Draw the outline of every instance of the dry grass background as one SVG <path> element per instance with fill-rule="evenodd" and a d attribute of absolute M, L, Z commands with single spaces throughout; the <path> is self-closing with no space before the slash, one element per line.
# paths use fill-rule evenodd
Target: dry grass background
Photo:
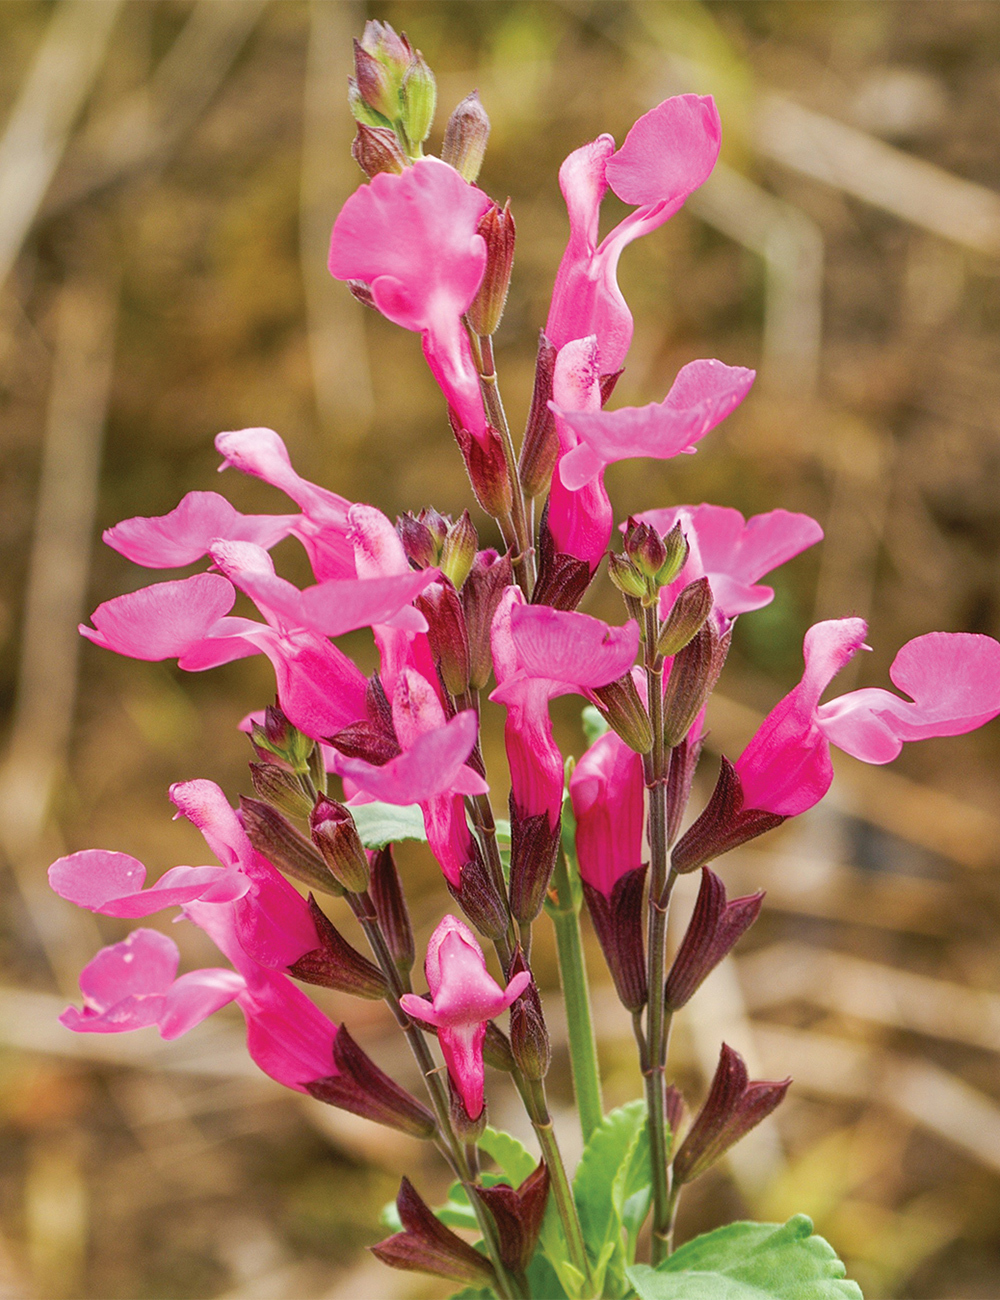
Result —
<path fill-rule="evenodd" d="M 525 412 L 535 340 L 566 231 L 555 171 L 568 150 L 605 129 L 620 139 L 635 116 L 676 89 L 715 93 L 724 115 L 724 165 L 683 214 L 626 253 L 621 278 L 638 326 L 618 402 L 659 400 L 679 365 L 699 355 L 759 366 L 762 378 L 746 406 L 685 463 L 618 465 L 609 475 L 619 512 L 681 500 L 809 510 L 826 525 L 827 545 L 778 572 L 774 605 L 742 621 L 712 720 L 712 743 L 732 753 L 797 674 L 802 631 L 814 617 L 863 613 L 875 652 L 857 665 L 857 684 L 880 683 L 897 645 L 930 627 L 1000 633 L 1000 6 L 968 0 L 799 0 L 331 3 L 326 0 L 25 0 L 0 6 L 0 504 L 0 686 L 11 717 L 0 789 L 0 1297 L 311 1299 L 444 1295 L 439 1287 L 364 1262 L 403 1166 L 440 1189 L 442 1172 L 414 1146 L 272 1087 L 244 1058 L 238 1021 L 223 1017 L 175 1045 L 144 1035 L 74 1039 L 53 1020 L 91 950 L 123 933 L 47 896 L 43 868 L 58 853 L 95 844 L 134 852 L 155 872 L 200 854 L 197 835 L 169 819 L 168 783 L 207 775 L 234 796 L 247 786 L 238 718 L 273 690 L 266 666 L 249 660 L 201 677 L 119 659 L 77 642 L 73 626 L 96 603 L 145 579 L 99 543 L 99 529 L 129 515 L 163 513 L 188 489 L 215 487 L 214 433 L 255 423 L 280 430 L 301 472 L 386 510 L 463 507 L 467 485 L 416 340 L 362 309 L 324 272 L 325 239 L 338 206 L 358 182 L 343 91 L 351 38 L 371 15 L 405 28 L 439 75 L 441 116 L 477 85 L 494 123 L 482 184 L 498 199 L 511 194 L 520 237 L 512 295 L 497 347 L 506 399 L 517 421 Z M 681 1214 L 685 1236 L 743 1212 L 773 1218 L 804 1209 L 835 1242 L 870 1297 L 991 1297 L 1000 1293 L 1000 821 L 997 724 L 970 737 L 910 747 L 891 773 L 844 763 L 828 804 L 724 863 L 729 885 L 769 888 L 763 921 L 684 1017 L 674 1059 L 694 1097 L 724 1035 L 768 1072 L 796 1076 L 792 1098 L 744 1157 L 697 1186 Z M 596 948 L 591 952 L 608 1103 L 638 1094 L 626 1019 L 609 994 Z M 385 1065 L 408 1068 L 379 1011 L 330 1002 Z M 422 936 L 444 907 L 436 869 L 417 851 L 404 855 Z M 228 474 L 223 487 L 241 509 L 283 509 L 264 485 Z M 572 706 L 559 715 L 566 752 L 582 748 Z M 617 620 L 614 592 L 600 586 L 587 608 Z M 557 1049 L 552 1090 L 566 1104 L 565 1054 Z M 554 981 L 554 957 L 541 944 L 542 977 Z M 191 959 L 208 956 L 183 934 Z"/>

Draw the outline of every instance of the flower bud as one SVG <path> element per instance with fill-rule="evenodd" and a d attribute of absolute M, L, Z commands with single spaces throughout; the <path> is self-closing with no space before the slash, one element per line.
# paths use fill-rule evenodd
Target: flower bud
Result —
<path fill-rule="evenodd" d="M 670 529 L 663 539 L 665 554 L 664 562 L 656 576 L 657 583 L 661 586 L 669 585 L 680 572 L 687 560 L 689 552 L 689 545 L 682 531 L 679 522 Z"/>
<path fill-rule="evenodd" d="M 660 634 L 657 645 L 657 653 L 666 657 L 673 657 L 688 645 L 704 624 L 712 610 L 713 596 L 708 578 L 703 576 L 685 587 L 678 595 Z"/>
<path fill-rule="evenodd" d="M 468 510 L 464 510 L 458 521 L 451 525 L 445 537 L 440 556 L 440 567 L 442 572 L 452 583 L 456 591 L 460 591 L 470 571 L 475 558 L 478 541 L 478 535 Z"/>
<path fill-rule="evenodd" d="M 510 511 L 513 499 L 513 490 L 500 436 L 492 426 L 487 426 L 485 438 L 480 440 L 463 428 L 453 410 L 449 406 L 449 419 L 465 463 L 472 487 L 478 501 L 485 511 L 495 518 L 504 518 Z"/>
<path fill-rule="evenodd" d="M 538 577 L 532 596 L 532 604 L 545 605 L 564 611 L 575 610 L 591 582 L 597 567 L 592 571 L 588 561 L 557 551 L 547 523 L 548 501 L 542 511 L 539 529 L 538 564 Z"/>
<path fill-rule="evenodd" d="M 370 888 L 380 928 L 396 968 L 405 976 L 411 971 L 415 960 L 414 938 L 401 881 L 395 864 L 391 844 L 370 855 L 371 884 Z"/>
<path fill-rule="evenodd" d="M 497 1184 L 491 1187 L 474 1186 L 474 1194 L 487 1206 L 496 1225 L 500 1256 L 504 1266 L 516 1275 L 523 1275 L 531 1261 L 538 1241 L 549 1193 L 550 1179 L 547 1165 L 542 1161 L 517 1189 L 503 1184 Z"/>
<path fill-rule="evenodd" d="M 512 583 L 512 569 L 509 556 L 499 556 L 495 550 L 489 549 L 477 553 L 466 581 L 461 591 L 461 596 L 469 645 L 470 665 L 470 686 L 478 691 L 488 683 L 492 667 L 490 636 L 493 618 L 504 591 Z"/>
<path fill-rule="evenodd" d="M 416 147 L 419 157 L 419 147 L 429 134 L 435 113 L 437 92 L 435 77 L 418 49 L 404 76 L 401 84 L 402 124 L 407 140 Z"/>
<path fill-rule="evenodd" d="M 400 174 L 408 163 L 399 145 L 395 132 L 385 127 L 371 127 L 359 121 L 351 150 L 352 157 L 369 178 L 381 173 Z"/>
<path fill-rule="evenodd" d="M 368 861 L 350 811 L 345 806 L 327 798 L 321 798 L 313 808 L 310 818 L 310 828 L 313 839 L 333 875 L 350 893 L 361 893 L 367 888 L 369 880 Z"/>
<path fill-rule="evenodd" d="M 440 544 L 423 517 L 426 512 L 422 512 L 419 518 L 409 513 L 396 518 L 396 528 L 408 560 L 418 569 L 423 569 L 437 566 L 440 555 Z"/>
<path fill-rule="evenodd" d="M 592 922 L 614 982 L 619 999 L 628 1011 L 639 1012 L 647 1002 L 647 980 L 643 933 L 643 894 L 647 867 L 643 865 L 622 874 L 615 882 L 609 897 L 581 877 L 584 896 Z"/>
<path fill-rule="evenodd" d="M 674 658 L 664 690 L 664 744 L 671 748 L 679 744 L 684 738 L 718 680 L 728 652 L 731 635 L 728 629 L 721 637 L 710 620 L 705 622 L 693 639 Z"/>
<path fill-rule="evenodd" d="M 510 1039 L 513 1054 L 519 1068 L 527 1080 L 538 1081 L 543 1080 L 548 1071 L 551 1059 L 551 1045 L 545 1024 L 540 997 L 536 986 L 533 980 L 510 1007 Z M 528 968 L 518 948 L 507 973 L 509 980 Z"/>
<path fill-rule="evenodd" d="M 673 1162 L 674 1184 L 686 1184 L 708 1170 L 738 1141 L 769 1115 L 784 1098 L 791 1081 L 749 1081 L 745 1063 L 739 1054 L 724 1043 L 707 1100 L 691 1127 Z"/>
<path fill-rule="evenodd" d="M 483 1054 L 484 1062 L 492 1068 L 505 1073 L 514 1073 L 517 1067 L 513 1054 L 510 1041 L 506 1034 L 492 1020 L 487 1022 L 483 1045 Z"/>
<path fill-rule="evenodd" d="M 667 844 L 672 845 L 679 834 L 690 796 L 693 781 L 702 749 L 703 734 L 697 717 L 695 723 L 681 743 L 673 748 L 666 786 L 667 824 Z"/>
<path fill-rule="evenodd" d="M 444 686 L 455 697 L 467 691 L 469 684 L 469 647 L 463 608 L 458 594 L 450 582 L 442 581 L 430 584 L 414 603 L 427 620 L 428 626 L 427 637 Z"/>
<path fill-rule="evenodd" d="M 342 896 L 343 890 L 339 883 L 331 874 L 318 850 L 271 805 L 251 798 L 240 796 L 240 819 L 253 847 L 281 872 L 313 888 L 335 896 Z"/>
<path fill-rule="evenodd" d="M 735 945 L 759 914 L 764 895 L 763 891 L 727 902 L 724 884 L 708 867 L 704 867 L 698 896 L 687 930 L 674 958 L 665 986 L 665 1003 L 668 1011 L 675 1011 L 686 1005 L 703 981 Z"/>
<path fill-rule="evenodd" d="M 381 1070 L 351 1038 L 345 1026 L 341 1025 L 337 1031 L 333 1046 L 333 1063 L 335 1071 L 332 1075 L 305 1083 L 306 1090 L 318 1100 L 419 1138 L 432 1138 L 436 1131 L 436 1122 L 429 1110 Z"/>
<path fill-rule="evenodd" d="M 454 109 L 447 123 L 441 154 L 442 160 L 455 168 L 466 181 L 474 183 L 478 177 L 485 154 L 490 128 L 489 119 L 479 97 L 478 91 L 473 91 Z"/>
<path fill-rule="evenodd" d="M 306 953 L 287 969 L 299 981 L 372 1000 L 379 1000 L 387 997 L 389 986 L 381 971 L 347 942 L 310 895 L 307 903 L 320 941 L 319 947 Z"/>
<path fill-rule="evenodd" d="M 370 125 L 390 126 L 398 120 L 401 108 L 399 87 L 402 73 L 397 74 L 355 39 L 354 44 L 354 59 L 355 71 L 354 82 L 360 102 L 369 111 L 366 116 Z M 355 103 L 351 103 L 352 110 L 357 115 Z M 375 115 L 375 121 L 371 122 L 371 115 Z"/>
<path fill-rule="evenodd" d="M 640 696 L 630 672 L 619 679 L 604 686 L 591 689 L 591 694 L 599 701 L 597 708 L 609 725 L 634 752 L 641 754 L 647 753 L 652 749 L 653 735 L 646 706 Z"/>
<path fill-rule="evenodd" d="M 482 216 L 477 229 L 486 242 L 487 262 L 482 282 L 468 310 L 469 322 L 475 333 L 481 336 L 492 335 L 498 327 L 503 314 L 510 282 L 513 263 L 516 232 L 509 199 L 501 210 L 496 203 Z"/>
<path fill-rule="evenodd" d="M 353 117 L 358 122 L 373 127 L 389 127 L 391 124 L 387 118 L 370 107 L 365 100 L 359 88 L 355 77 L 348 77 L 348 104 Z"/>
<path fill-rule="evenodd" d="M 518 473 L 525 494 L 532 498 L 544 493 L 550 482 L 558 452 L 558 442 L 553 414 L 548 404 L 552 396 L 553 374 L 557 350 L 547 339 L 544 332 L 540 332 L 532 398 L 519 460 Z"/>
<path fill-rule="evenodd" d="M 686 1107 L 683 1095 L 675 1085 L 668 1085 L 665 1091 L 665 1103 L 666 1117 L 669 1128 L 668 1154 L 677 1144 L 677 1136 L 684 1118 Z"/>
<path fill-rule="evenodd" d="M 478 1288 L 495 1284 L 495 1272 L 489 1260 L 441 1222 L 424 1202 L 408 1179 L 404 1176 L 396 1202 L 397 1210 L 405 1230 L 371 1247 L 371 1252 L 383 1263 L 399 1269 L 425 1272 Z"/>
<path fill-rule="evenodd" d="M 636 567 L 646 578 L 655 579 L 667 559 L 666 548 L 656 529 L 645 523 L 630 518 L 624 539 L 624 549 L 626 554 Z"/>
<path fill-rule="evenodd" d="M 738 776 L 731 762 L 723 756 L 716 786 L 707 806 L 678 842 L 671 856 L 673 869 L 681 874 L 692 871 L 719 856 L 778 826 L 785 820 L 784 816 L 759 809 L 743 809 L 744 796 Z"/>
<path fill-rule="evenodd" d="M 251 723 L 251 740 L 256 748 L 276 756 L 286 762 L 297 772 L 307 771 L 309 757 L 315 745 L 313 739 L 305 735 L 293 726 L 278 706 L 266 706 L 263 724 Z"/>
<path fill-rule="evenodd" d="M 645 577 L 631 560 L 627 557 L 612 553 L 608 553 L 609 575 L 613 583 L 625 596 L 633 599 L 640 600 L 646 596 L 648 587 Z"/>
<path fill-rule="evenodd" d="M 510 901 L 511 913 L 521 924 L 531 924 L 539 914 L 546 896 L 560 843 L 560 821 L 552 828 L 546 811 L 530 817 L 521 817 L 512 798 L 511 803 L 511 850 Z"/>
<path fill-rule="evenodd" d="M 501 896 L 491 875 L 477 851 L 477 856 L 462 866 L 459 885 L 455 886 L 446 880 L 447 887 L 473 925 L 481 934 L 490 939 L 498 939 L 506 936 L 509 920 L 507 900 Z"/>
<path fill-rule="evenodd" d="M 304 794 L 295 775 L 272 763 L 249 763 L 252 786 L 260 799 L 289 815 L 296 818 L 307 818 L 312 808 L 312 801 Z"/>
<path fill-rule="evenodd" d="M 392 72 L 396 80 L 400 80 L 414 56 L 412 47 L 404 33 L 397 33 L 390 24 L 375 20 L 367 20 L 360 44 L 368 52 L 373 55 Z"/>

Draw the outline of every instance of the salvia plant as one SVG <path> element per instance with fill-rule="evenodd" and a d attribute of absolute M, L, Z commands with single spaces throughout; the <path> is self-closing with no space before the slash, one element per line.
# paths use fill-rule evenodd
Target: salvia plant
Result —
<path fill-rule="evenodd" d="M 261 652 L 274 664 L 278 702 L 245 721 L 254 757 L 238 811 L 209 779 L 172 786 L 173 805 L 198 828 L 221 865 L 176 866 L 144 889 L 145 866 L 123 852 L 79 851 L 52 864 L 50 883 L 63 898 L 109 917 L 138 918 L 175 906 L 214 941 L 229 965 L 179 974 L 177 945 L 145 927 L 97 954 L 79 977 L 84 1006 L 61 1017 L 71 1031 L 109 1034 L 154 1025 L 171 1040 L 234 1000 L 246 1018 L 248 1051 L 261 1069 L 287 1087 L 436 1144 L 455 1179 L 447 1204 L 433 1210 L 404 1177 L 379 1260 L 461 1282 L 463 1297 L 639 1297 L 643 1300 L 841 1300 L 861 1294 L 803 1215 L 783 1224 L 734 1223 L 672 1249 L 678 1196 L 781 1103 L 791 1081 L 751 1080 L 740 1054 L 724 1043 L 706 1099 L 691 1119 L 666 1070 L 671 1021 L 759 915 L 761 894 L 731 899 L 709 862 L 816 805 L 832 784 L 831 744 L 870 764 L 892 761 L 904 742 L 967 732 L 1000 713 L 1000 644 L 985 636 L 931 632 L 904 645 L 889 672 L 901 694 L 869 687 L 820 702 L 835 674 L 865 646 L 866 623 L 855 616 L 817 623 L 805 634 L 803 679 L 772 710 L 735 763 L 724 756 L 712 796 L 695 817 L 686 812 L 702 744 L 706 701 L 722 671 L 734 621 L 773 599 L 760 578 L 822 538 L 816 521 L 780 508 L 749 519 L 716 504 L 659 506 L 616 526 L 603 470 L 621 459 L 688 453 L 749 394 L 754 372 L 707 359 L 686 364 L 661 403 L 606 409 L 630 347 L 632 320 L 615 278 L 625 246 L 662 225 L 708 177 L 719 153 L 720 121 L 712 98 L 670 97 L 636 121 L 620 147 L 606 134 L 571 152 L 558 174 L 571 228 L 540 341 L 528 422 L 518 449 L 504 414 L 492 350 L 512 271 L 516 231 L 512 212 L 475 186 L 490 126 L 476 93 L 451 113 L 440 159 L 422 154 L 435 109 L 435 79 L 418 50 L 385 23 L 367 23 L 348 94 L 358 129 L 352 154 L 368 177 L 334 222 L 328 268 L 364 304 L 419 335 L 479 506 L 497 522 L 504 549 L 481 549 L 469 511 L 452 520 L 429 507 L 396 520 L 299 477 L 275 431 L 256 427 L 217 436 L 222 463 L 264 480 L 292 499 L 294 513 L 243 516 L 215 492 L 191 492 L 165 517 L 124 520 L 104 540 L 137 564 L 163 570 L 209 561 L 207 571 L 146 587 L 99 605 L 83 635 L 117 653 L 198 671 Z M 579 926 L 585 904 L 635 1035 L 646 1097 L 604 1114 Z M 551 1041 L 531 966 L 532 929 L 544 909 L 555 929 L 584 1152 L 573 1175 L 560 1152 L 545 1092 Z M 388 1003 L 427 1084 L 419 1099 L 390 1077 L 303 992 L 303 983 Z M 411 980 L 416 951 L 392 841 L 426 839 L 457 911 L 439 921 L 422 960 L 427 993 Z M 505 708 L 510 822 L 495 818 L 480 742 L 479 704 L 483 691 Z M 487 1122 L 485 1065 L 510 1075 L 537 1136 L 540 1158 Z M 548 702 L 566 693 L 582 696 L 589 748 L 574 765 L 555 745 Z M 575 609 L 604 562 L 624 600 L 626 620 L 614 627 Z M 667 953 L 667 914 L 677 876 L 701 872 L 692 919 L 675 953 Z M 268 550 L 289 535 L 302 542 L 317 581 L 303 590 L 276 574 Z M 340 635 L 371 627 L 381 665 L 368 679 L 335 643 Z M 319 900 L 345 898 L 371 947 L 364 956 L 334 927 Z M 599 242 L 599 206 L 608 189 L 633 210 Z M 231 614 L 239 590 L 259 609 L 261 620 Z M 495 949 L 500 981 L 489 971 L 482 943 Z"/>

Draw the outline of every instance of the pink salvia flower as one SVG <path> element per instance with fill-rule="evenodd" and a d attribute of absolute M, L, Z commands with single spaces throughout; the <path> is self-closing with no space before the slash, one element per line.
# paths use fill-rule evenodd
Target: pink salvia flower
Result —
<path fill-rule="evenodd" d="M 711 587 L 716 609 L 727 619 L 762 608 L 774 599 L 774 589 L 759 583 L 759 579 L 824 538 L 821 526 L 808 516 L 779 509 L 746 520 L 738 510 L 703 503 L 696 507 L 680 506 L 644 512 L 636 517 L 664 535 L 679 523 L 690 548 L 688 559 L 675 580 L 660 591 L 660 616 L 666 619 L 679 592 L 690 583 L 707 576 Z"/>
<path fill-rule="evenodd" d="M 553 410 L 560 451 L 550 488 L 546 518 L 556 551 L 586 562 L 593 573 L 605 554 L 613 527 L 613 512 L 600 471 L 581 488 L 571 489 L 564 484 L 560 470 L 561 460 L 577 452 L 582 442 L 564 415 L 569 411 L 595 415 L 601 409 L 600 376 L 596 338 L 590 336 L 567 343 L 557 354 L 553 376 Z"/>
<path fill-rule="evenodd" d="M 157 1025 L 163 1039 L 174 1039 L 241 994 L 246 986 L 243 977 L 226 969 L 202 969 L 177 978 L 179 955 L 175 942 L 158 932 L 143 928 L 132 932 L 126 940 L 101 950 L 81 972 L 80 985 L 84 1000 L 83 1011 L 71 1006 L 60 1017 L 61 1024 L 76 1032 L 113 1033 Z"/>
<path fill-rule="evenodd" d="M 1000 644 L 990 637 L 961 633 L 930 633 L 912 640 L 901 649 L 889 671 L 893 683 L 913 697 L 911 702 L 879 688 L 859 689 L 821 706 L 820 695 L 835 675 L 863 645 L 866 623 L 856 618 L 818 623 L 807 632 L 804 644 L 805 670 L 801 683 L 772 710 L 735 765 L 743 795 L 743 806 L 786 816 L 797 815 L 820 801 L 832 782 L 831 743 L 865 762 L 883 764 L 895 759 L 905 741 L 967 733 L 1000 714 Z"/>
<path fill-rule="evenodd" d="M 79 625 L 79 632 L 95 644 L 133 658 L 152 661 L 183 657 L 192 647 L 203 642 L 235 603 L 236 594 L 231 583 L 218 574 L 197 574 L 185 579 L 161 583 L 114 598 L 99 605 L 92 616 L 94 627 Z M 242 653 L 256 653 L 251 647 Z M 242 657 L 238 651 L 231 658 Z"/>
<path fill-rule="evenodd" d="M 599 738 L 584 754 L 574 769 L 569 786 L 576 826 L 576 848 L 581 876 L 587 883 L 610 899 L 615 883 L 625 874 L 643 865 L 644 785 L 642 758 L 632 750 L 613 732 L 609 731 Z"/>
<path fill-rule="evenodd" d="M 368 282 L 376 307 L 393 323 L 421 333 L 425 358 L 461 425 L 477 440 L 486 438 L 486 420 L 477 374 L 461 318 L 478 290 L 486 265 L 486 244 L 477 231 L 478 222 L 492 204 L 487 195 L 465 181 L 452 167 L 429 157 L 397 174 L 382 173 L 350 196 L 333 226 L 328 267 L 334 278 Z"/>
<path fill-rule="evenodd" d="M 48 869 L 49 884 L 59 896 L 80 906 L 105 915 L 126 918 L 139 918 L 171 906 L 178 906 L 201 898 L 210 902 L 227 902 L 243 896 L 250 887 L 250 880 L 235 866 L 225 869 L 213 866 L 192 867 L 180 866 L 170 869 L 150 888 L 142 889 L 146 874 L 146 867 L 135 858 L 123 853 L 100 850 L 85 850 L 58 859 Z"/>
<path fill-rule="evenodd" d="M 575 151 L 564 161 L 559 177 L 570 220 L 570 236 L 558 273 L 544 333 L 558 349 L 572 340 L 595 334 L 598 343 L 600 372 L 605 375 L 621 368 L 631 340 L 633 320 L 616 281 L 617 265 L 622 252 L 629 242 L 659 227 L 681 207 L 689 194 L 707 179 L 717 159 L 722 133 L 714 100 L 689 94 L 667 99 L 637 121 L 616 153 L 613 137 L 605 135 Z M 639 205 L 598 244 L 599 208 L 608 185 L 623 202 Z"/>
<path fill-rule="evenodd" d="M 575 491 L 586 487 L 610 464 L 637 457 L 664 459 L 695 451 L 695 444 L 733 411 L 745 397 L 755 379 L 755 372 L 741 367 L 730 367 L 717 360 L 697 360 L 683 366 L 664 401 L 640 408 L 625 407 L 611 411 L 594 408 L 579 410 L 561 408 L 554 398 L 550 406 L 565 430 L 570 430 L 579 443 L 563 455 L 558 464 L 559 477 L 566 488 Z"/>
<path fill-rule="evenodd" d="M 242 515 L 224 498 L 217 493 L 197 491 L 186 494 L 174 509 L 161 517 L 137 517 L 123 521 L 103 533 L 104 542 L 135 563 L 148 568 L 179 568 L 195 562 L 207 554 L 211 543 L 217 539 L 253 542 L 267 550 L 295 531 L 301 517 L 292 515 Z"/>
<path fill-rule="evenodd" d="M 436 929 L 428 944 L 424 971 L 432 998 L 431 1004 L 413 994 L 404 995 L 400 1001 L 408 1015 L 437 1027 L 439 1041 L 450 1075 L 470 1117 L 475 1118 L 481 1114 L 484 1102 L 484 1070 L 482 1049 L 487 1023 L 511 1005 L 531 983 L 531 973 L 525 970 L 514 976 L 505 989 L 500 987 L 488 972 L 482 950 L 471 930 L 458 918 L 447 914 Z"/>
<path fill-rule="evenodd" d="M 300 507 L 302 513 L 291 530 L 305 548 L 318 581 L 354 576 L 353 555 L 347 536 L 347 518 L 351 503 L 337 494 L 303 479 L 293 468 L 283 441 L 277 433 L 267 428 L 249 428 L 243 430 L 220 433 L 215 440 L 216 449 L 223 458 L 220 472 L 230 466 L 260 479 L 281 490 Z M 222 530 L 217 536 L 229 540 L 229 534 Z"/>

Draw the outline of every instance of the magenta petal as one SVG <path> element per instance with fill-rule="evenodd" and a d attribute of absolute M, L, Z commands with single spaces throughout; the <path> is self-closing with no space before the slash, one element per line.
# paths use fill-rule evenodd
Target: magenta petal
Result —
<path fill-rule="evenodd" d="M 581 877 L 609 898 L 617 879 L 642 865 L 645 787 L 641 757 L 633 751 L 613 732 L 609 731 L 599 738 L 583 755 L 573 771 L 569 786 L 576 826 L 576 847 Z"/>
<path fill-rule="evenodd" d="M 465 710 L 441 727 L 418 736 L 407 750 L 383 766 L 377 767 L 362 760 L 338 755 L 334 763 L 337 773 L 354 781 L 358 787 L 378 800 L 403 805 L 423 802 L 452 789 L 460 774 L 463 786 L 470 793 L 484 793 L 489 789 L 484 781 L 461 771 L 474 745 L 478 731 L 478 718 L 473 710 Z"/>
<path fill-rule="evenodd" d="M 475 1118 L 482 1112 L 484 1101 L 484 1067 L 482 1051 L 486 1028 L 486 1021 L 478 1024 L 463 1024 L 439 1029 L 438 1040 L 450 1075 L 461 1096 L 470 1117 Z"/>
<path fill-rule="evenodd" d="M 175 981 L 166 995 L 163 1008 L 158 1021 L 161 1037 L 167 1041 L 177 1038 L 232 1001 L 245 989 L 246 983 L 242 976 L 233 971 L 219 968 L 208 968 L 189 972 Z"/>
<path fill-rule="evenodd" d="M 301 606 L 306 625 L 326 636 L 335 637 L 356 629 L 386 622 L 400 614 L 429 584 L 440 576 L 436 568 L 394 576 L 326 582 L 301 592 Z M 407 620 L 415 631 L 426 631 L 426 622 L 417 610 L 411 610 L 414 620 Z"/>
<path fill-rule="evenodd" d="M 694 361 L 683 368 L 664 401 L 639 408 L 627 407 L 612 411 L 554 409 L 585 446 L 570 451 L 559 464 L 563 485 L 576 491 L 591 481 L 603 466 L 626 458 L 647 457 L 666 459 L 692 449 L 694 444 L 728 415 L 744 399 L 752 384 L 756 373 L 741 367 L 730 367 L 717 360 Z"/>
<path fill-rule="evenodd" d="M 250 541 L 268 549 L 290 534 L 298 521 L 296 516 L 242 515 L 223 497 L 213 492 L 191 492 L 185 495 L 174 510 L 161 517 L 137 517 L 123 521 L 103 533 L 104 542 L 134 562 L 148 568 L 182 567 L 198 560 L 208 552 L 209 543 L 214 539 Z"/>
<path fill-rule="evenodd" d="M 179 951 L 172 940 L 156 931 L 138 928 L 123 941 L 100 950 L 81 973 L 79 983 L 87 1006 L 96 1011 L 105 1011 L 128 997 L 144 997 L 165 994 L 175 978 L 179 962 Z"/>
<path fill-rule="evenodd" d="M 215 623 L 230 611 L 235 599 L 234 587 L 218 574 L 198 574 L 185 579 L 157 584 L 113 599 L 98 606 L 92 617 L 96 630 L 81 625 L 80 632 L 96 644 L 137 659 L 158 660 L 180 657 L 191 647 L 204 638 Z"/>
<path fill-rule="evenodd" d="M 633 667 L 639 644 L 639 627 L 633 619 L 621 627 L 612 627 L 598 619 L 580 613 L 559 611 L 548 607 L 514 605 L 511 611 L 511 632 L 523 670 L 530 677 L 548 678 L 584 687 L 599 687 L 619 678 Z"/>
<path fill-rule="evenodd" d="M 617 196 L 627 203 L 635 205 L 650 205 L 691 193 L 708 178 L 718 157 L 721 139 L 721 124 L 713 98 L 684 94 L 667 99 L 639 119 L 630 130 L 622 146 L 605 164 L 605 177 Z"/>
<path fill-rule="evenodd" d="M 247 1023 L 247 1045 L 251 1057 L 263 1072 L 288 1087 L 305 1093 L 305 1083 L 336 1073 L 333 1061 L 333 1045 L 337 1031 L 334 1025 L 305 994 L 284 975 L 263 971 L 237 999 Z"/>
<path fill-rule="evenodd" d="M 160 994 L 144 996 L 128 995 L 106 1010 L 100 1011 L 85 1006 L 82 1011 L 73 1006 L 68 1007 L 59 1017 L 60 1023 L 74 1032 L 107 1033 L 125 1032 L 142 1028 L 158 1023 L 165 1004 L 165 996 Z"/>
<path fill-rule="evenodd" d="M 51 888 L 62 898 L 91 910 L 99 911 L 105 903 L 141 891 L 146 875 L 146 868 L 141 862 L 127 854 L 101 850 L 85 850 L 58 859 L 49 867 L 48 878 Z"/>
<path fill-rule="evenodd" d="M 412 1017 L 435 1027 L 439 1027 L 440 1019 L 436 1014 L 431 1004 L 424 999 L 414 994 L 404 994 L 400 999 L 400 1006 Z"/>

